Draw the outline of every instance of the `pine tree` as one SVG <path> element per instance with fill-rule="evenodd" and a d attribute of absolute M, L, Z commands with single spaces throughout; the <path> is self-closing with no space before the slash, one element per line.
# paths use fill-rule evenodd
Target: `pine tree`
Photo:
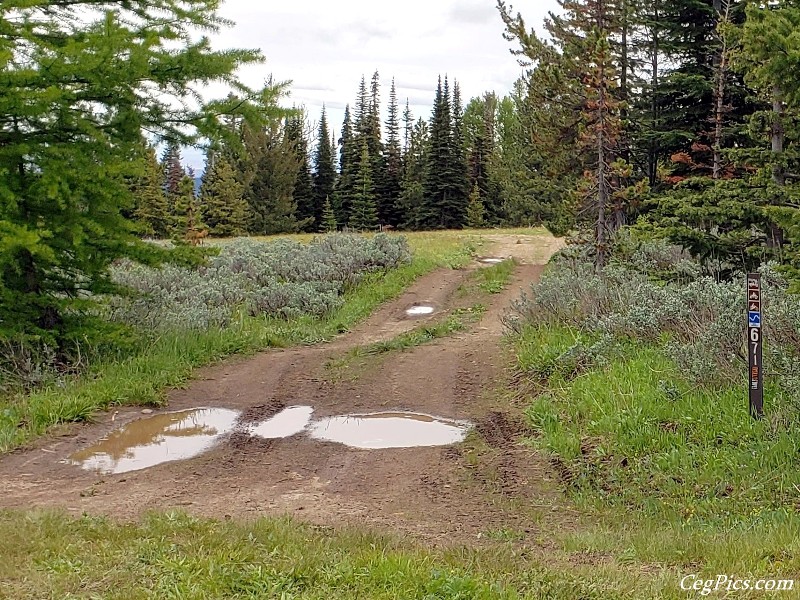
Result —
<path fill-rule="evenodd" d="M 193 170 L 189 169 L 180 182 L 177 195 L 175 209 L 176 220 L 173 235 L 177 238 L 195 244 L 202 238 L 206 232 L 202 219 L 200 207 L 195 191 L 195 183 Z"/>
<path fill-rule="evenodd" d="M 463 124 L 463 107 L 461 99 L 460 88 L 458 82 L 454 80 L 451 112 L 452 116 L 452 132 L 451 136 L 452 154 L 450 173 L 450 194 L 448 198 L 452 217 L 452 226 L 462 227 L 466 221 L 466 208 L 469 201 L 470 190 L 469 173 L 465 150 L 465 140 Z"/>
<path fill-rule="evenodd" d="M 296 205 L 296 217 L 301 221 L 307 223 L 303 230 L 314 231 L 318 211 L 315 202 L 309 157 L 308 144 L 305 128 L 305 119 L 302 113 L 286 119 L 285 134 L 289 144 L 296 156 L 298 167 L 298 172 L 293 192 L 293 200 Z"/>
<path fill-rule="evenodd" d="M 429 135 L 427 123 L 420 117 L 414 126 L 411 132 L 407 149 L 404 156 L 400 198 L 398 202 L 400 221 L 401 227 L 405 229 L 422 229 L 422 224 L 424 200 L 423 190 L 429 151 Z"/>
<path fill-rule="evenodd" d="M 250 232 L 260 235 L 270 235 L 282 233 L 293 233 L 308 227 L 309 221 L 298 220 L 296 212 L 297 208 L 293 195 L 300 167 L 295 145 L 280 126 L 274 125 L 269 129 L 259 132 L 253 138 L 253 146 L 250 152 L 254 159 L 255 166 L 252 178 L 244 194 L 250 207 Z"/>
<path fill-rule="evenodd" d="M 323 205 L 323 210 L 321 222 L 320 232 L 324 233 L 335 232 L 338 227 L 336 216 L 329 198 L 325 198 Z"/>
<path fill-rule="evenodd" d="M 314 154 L 313 166 L 314 170 L 313 183 L 315 214 L 315 222 L 322 227 L 327 227 L 331 223 L 325 224 L 323 215 L 326 202 L 330 205 L 330 198 L 334 196 L 334 189 L 336 174 L 334 148 L 331 144 L 331 136 L 328 125 L 325 107 L 323 106 L 318 132 L 317 143 Z"/>
<path fill-rule="evenodd" d="M 182 165 L 182 160 L 179 146 L 175 142 L 170 142 L 166 147 L 162 156 L 163 180 L 163 185 L 166 196 L 173 201 L 180 196 L 180 185 L 186 173 Z"/>
<path fill-rule="evenodd" d="M 400 141 L 400 128 L 395 83 L 393 78 L 391 86 L 388 113 L 386 124 L 387 139 L 384 149 L 384 158 L 383 163 L 384 171 L 379 192 L 380 203 L 379 208 L 379 215 L 381 223 L 391 225 L 395 227 L 399 225 L 401 220 L 398 211 L 398 203 L 401 189 L 402 171 L 402 151 Z"/>
<path fill-rule="evenodd" d="M 448 81 L 446 77 L 443 84 L 440 78 L 436 94 L 430 129 L 430 150 L 428 157 L 424 187 L 424 202 L 420 212 L 420 226 L 425 229 L 457 229 L 463 227 L 466 220 L 466 209 L 468 196 L 463 193 L 467 183 L 466 176 L 466 164 L 463 158 L 463 153 L 456 148 L 459 143 L 453 138 L 457 130 L 454 122 Z"/>
<path fill-rule="evenodd" d="M 484 206 L 481 198 L 480 191 L 476 182 L 470 195 L 467 210 L 467 226 L 471 228 L 481 228 L 485 226 L 484 217 Z"/>
<path fill-rule="evenodd" d="M 56 346 L 70 335 L 74 340 L 84 333 L 74 329 L 90 299 L 113 290 L 107 270 L 112 261 L 125 256 L 151 260 L 165 257 L 164 251 L 136 239 L 134 226 L 124 215 L 135 208 L 128 181 L 138 171 L 142 131 L 183 145 L 226 137 L 219 115 L 239 113 L 252 122 L 263 122 L 275 106 L 276 90 L 251 90 L 236 79 L 237 69 L 263 61 L 260 52 L 234 49 L 212 50 L 207 38 L 198 33 L 214 33 L 227 23 L 216 13 L 217 3 L 187 3 L 130 1 L 105 4 L 92 0 L 50 1 L 0 3 L 2 74 L 0 145 L 0 234 L 4 250 L 0 254 L 0 335 L 32 334 Z M 247 99 L 236 105 L 207 95 L 206 83 L 219 80 L 239 89 Z"/>
<path fill-rule="evenodd" d="M 334 210 L 338 223 L 347 223 L 350 215 L 353 198 L 355 194 L 355 180 L 360 158 L 359 144 L 356 139 L 351 120 L 349 105 L 346 105 L 340 141 L 339 176 L 335 185 L 334 204 Z"/>
<path fill-rule="evenodd" d="M 141 159 L 141 171 L 134 178 L 131 186 L 134 197 L 135 207 L 133 215 L 135 220 L 142 226 L 142 230 L 145 235 L 163 239 L 168 236 L 171 225 L 170 210 L 163 187 L 163 172 L 157 159 L 155 149 L 145 145 Z"/>
<path fill-rule="evenodd" d="M 371 171 L 372 164 L 370 158 L 366 140 L 362 140 L 361 147 L 361 153 L 354 185 L 356 193 L 353 198 L 349 222 L 351 228 L 362 231 L 375 229 L 378 224 L 378 218 L 377 209 L 373 192 L 374 186 Z"/>
<path fill-rule="evenodd" d="M 206 168 L 201 189 L 200 202 L 203 222 L 208 228 L 211 235 L 223 237 L 238 236 L 246 234 L 248 219 L 248 205 L 244 197 L 244 186 L 237 180 L 235 171 L 225 153 L 216 153 L 209 151 L 209 159 L 206 163 Z"/>

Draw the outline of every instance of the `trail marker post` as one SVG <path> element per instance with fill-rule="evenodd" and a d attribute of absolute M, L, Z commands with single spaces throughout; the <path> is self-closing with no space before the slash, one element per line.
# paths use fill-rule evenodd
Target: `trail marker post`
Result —
<path fill-rule="evenodd" d="M 761 275 L 757 273 L 749 273 L 747 277 L 748 329 L 749 380 L 748 382 L 750 409 L 751 416 L 755 419 L 759 419 L 764 416 L 763 403 L 763 336 Z"/>

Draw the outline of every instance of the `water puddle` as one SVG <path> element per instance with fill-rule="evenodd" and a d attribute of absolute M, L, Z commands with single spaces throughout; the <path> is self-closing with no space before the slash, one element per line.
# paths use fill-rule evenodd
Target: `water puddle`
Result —
<path fill-rule="evenodd" d="M 221 436 L 233 430 L 239 413 L 229 409 L 203 408 L 177 412 L 158 414 L 148 418 L 140 419 L 110 433 L 92 446 L 72 454 L 67 462 L 80 466 L 85 469 L 110 474 L 123 473 L 142 469 L 166 462 L 192 458 L 212 448 Z"/>
<path fill-rule="evenodd" d="M 487 257 L 485 258 L 481 258 L 480 257 L 479 262 L 486 264 L 498 264 L 504 262 L 505 259 L 501 258 L 491 257 Z"/>
<path fill-rule="evenodd" d="M 443 419 L 424 414 L 385 412 L 386 413 L 356 414 L 332 417 L 313 422 L 309 428 L 309 434 L 315 439 L 340 443 L 356 448 L 369 449 L 399 448 L 446 445 L 463 441 L 470 426 L 467 422 Z"/>
<path fill-rule="evenodd" d="M 284 438 L 292 436 L 305 430 L 309 424 L 311 416 L 313 412 L 313 408 L 309 406 L 295 406 L 287 408 L 260 424 L 252 426 L 249 430 L 250 434 L 269 439 Z"/>
<path fill-rule="evenodd" d="M 417 305 L 410 308 L 405 311 L 408 316 L 426 316 L 431 314 L 435 311 L 434 307 L 426 305 Z"/>

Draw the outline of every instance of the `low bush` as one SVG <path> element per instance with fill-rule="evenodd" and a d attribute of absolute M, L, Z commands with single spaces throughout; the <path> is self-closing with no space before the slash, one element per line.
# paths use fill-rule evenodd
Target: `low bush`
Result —
<path fill-rule="evenodd" d="M 614 263 L 598 274 L 590 263 L 570 259 L 560 261 L 536 284 L 516 302 L 506 320 L 509 327 L 516 332 L 529 323 L 569 326 L 586 334 L 578 345 L 570 348 L 563 360 L 574 362 L 576 353 L 582 357 L 578 362 L 590 364 L 613 357 L 617 344 L 631 340 L 664 345 L 668 355 L 698 384 L 713 385 L 745 381 L 747 365 L 746 335 L 747 321 L 744 274 L 729 282 L 719 282 L 707 277 L 699 277 L 685 284 L 654 280 L 634 266 Z M 788 292 L 789 283 L 770 265 L 762 267 L 765 353 L 765 375 L 780 380 L 787 391 L 800 392 L 800 302 Z"/>
<path fill-rule="evenodd" d="M 404 238 L 379 235 L 369 239 L 357 236 L 333 235 L 304 244 L 288 240 L 265 243 L 242 239 L 224 246 L 218 255 L 210 258 L 207 265 L 192 269 L 168 265 L 154 268 L 128 262 L 117 264 L 112 274 L 115 282 L 131 290 L 132 294 L 109 298 L 108 313 L 109 319 L 149 330 L 182 329 L 203 329 L 213 326 L 227 326 L 240 310 L 252 316 L 294 317 L 305 314 L 319 316 L 325 314 L 340 305 L 343 291 L 357 283 L 367 273 L 408 263 L 412 257 Z"/>

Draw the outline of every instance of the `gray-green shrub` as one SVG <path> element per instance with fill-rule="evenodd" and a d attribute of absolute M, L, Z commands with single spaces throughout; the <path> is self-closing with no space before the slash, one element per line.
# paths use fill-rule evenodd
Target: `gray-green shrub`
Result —
<path fill-rule="evenodd" d="M 719 282 L 707 277 L 700 277 L 686 284 L 656 281 L 633 265 L 613 264 L 599 273 L 587 262 L 572 259 L 558 261 L 531 290 L 516 301 L 505 323 L 516 332 L 529 323 L 567 325 L 588 334 L 587 340 L 568 350 L 562 358 L 564 363 L 589 365 L 608 360 L 625 340 L 637 340 L 664 345 L 670 357 L 697 383 L 711 384 L 744 381 L 747 367 L 745 342 L 747 322 L 744 275 L 727 282 Z M 788 292 L 788 282 L 770 265 L 762 267 L 764 304 L 765 374 L 779 378 L 783 389 L 800 391 L 800 301 Z"/>
<path fill-rule="evenodd" d="M 111 275 L 115 282 L 131 290 L 132 294 L 108 298 L 109 319 L 149 330 L 178 329 L 196 329 L 227 325 L 239 311 L 254 316 L 292 317 L 302 315 L 324 315 L 341 304 L 343 292 L 371 272 L 399 266 L 412 260 L 406 239 L 379 234 L 371 238 L 337 234 L 315 239 L 309 245 L 282 239 L 269 244 L 242 238 L 224 246 L 218 255 L 210 258 L 207 265 L 192 269 L 168 265 L 156 269 L 125 261 L 115 266 Z"/>

